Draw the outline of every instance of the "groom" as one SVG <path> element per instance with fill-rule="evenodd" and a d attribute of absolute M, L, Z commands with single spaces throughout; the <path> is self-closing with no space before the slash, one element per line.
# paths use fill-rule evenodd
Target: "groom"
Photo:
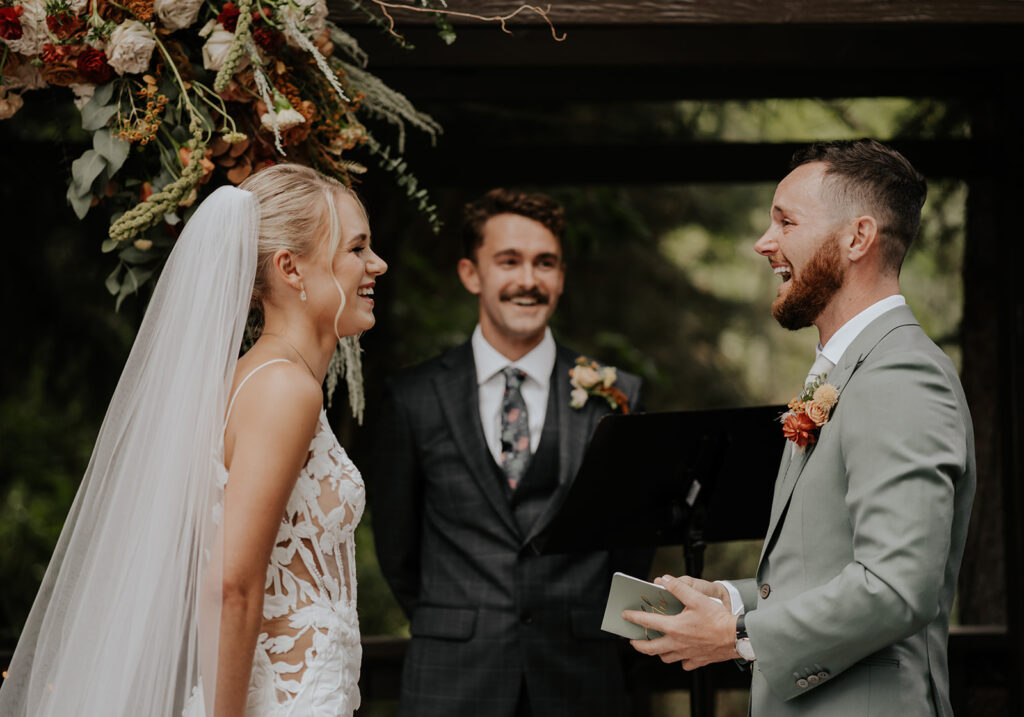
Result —
<path fill-rule="evenodd" d="M 966 401 L 953 364 L 924 334 L 899 292 L 898 273 L 908 246 L 918 231 L 926 183 L 902 155 L 872 139 L 816 144 L 794 156 L 793 169 L 776 190 L 769 229 L 754 246 L 783 281 L 771 309 L 779 324 L 791 330 L 814 324 L 821 340 L 801 403 L 791 403 L 782 428 L 789 439 L 777 477 L 769 527 L 755 579 L 730 584 L 671 577 L 660 579 L 688 608 L 672 618 L 628 611 L 624 617 L 666 633 L 663 638 L 632 643 L 638 651 L 691 668 L 739 657 L 752 664 L 751 713 L 754 717 L 801 715 L 951 716 L 947 662 L 948 625 L 975 487 L 974 438 Z M 719 597 L 732 611 L 706 598 Z"/>
<path fill-rule="evenodd" d="M 378 558 L 384 575 L 411 622 L 411 642 L 404 665 L 399 714 L 406 716 L 468 717 L 559 716 L 612 717 L 628 713 L 621 654 L 615 640 L 600 631 L 604 602 L 614 570 L 646 575 L 650 554 L 591 553 L 568 555 L 538 555 L 531 545 L 558 512 L 598 420 L 611 410 L 604 398 L 591 396 L 581 408 L 571 407 L 570 373 L 578 354 L 555 342 L 547 325 L 562 292 L 566 268 L 562 255 L 563 209 L 547 196 L 495 189 L 465 209 L 464 254 L 457 271 L 466 289 L 478 298 L 479 322 L 470 341 L 391 380 L 368 484 Z M 640 390 L 640 379 L 620 371 L 612 384 L 633 409 Z"/>

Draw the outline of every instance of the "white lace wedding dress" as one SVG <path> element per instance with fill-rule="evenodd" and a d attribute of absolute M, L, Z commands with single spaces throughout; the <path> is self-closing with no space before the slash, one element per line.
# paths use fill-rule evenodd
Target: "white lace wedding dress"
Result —
<path fill-rule="evenodd" d="M 290 495 L 267 570 L 263 614 L 249 689 L 246 717 L 348 717 L 361 705 L 358 684 L 362 651 L 356 607 L 356 575 L 354 533 L 365 506 L 365 489 L 360 473 L 339 444 L 327 420 L 326 411 L 321 409 L 317 431 L 310 445 L 308 458 Z M 204 717 L 201 687 L 191 698 L 184 712 L 184 717 Z M 235 397 L 250 376 L 278 359 L 256 367 L 237 387 Z"/>

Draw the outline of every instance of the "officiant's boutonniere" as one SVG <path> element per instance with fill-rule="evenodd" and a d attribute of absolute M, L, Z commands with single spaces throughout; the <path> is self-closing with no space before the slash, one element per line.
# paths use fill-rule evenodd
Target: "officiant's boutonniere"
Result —
<path fill-rule="evenodd" d="M 784 436 L 795 444 L 799 450 L 804 450 L 807 445 L 815 443 L 821 428 L 829 421 L 831 412 L 839 397 L 838 389 L 834 386 L 824 382 L 825 375 L 823 375 L 814 382 L 805 386 L 804 391 L 788 403 L 789 410 L 780 417 L 783 427 Z"/>
<path fill-rule="evenodd" d="M 624 415 L 629 413 L 628 397 L 619 389 L 614 386 L 617 376 L 616 368 L 609 366 L 600 367 L 596 362 L 588 360 L 585 356 L 581 356 L 576 359 L 576 364 L 569 372 L 571 384 L 573 388 L 570 398 L 570 406 L 575 409 L 581 409 L 586 403 L 590 396 L 598 396 L 607 401 L 612 410 L 620 410 Z"/>

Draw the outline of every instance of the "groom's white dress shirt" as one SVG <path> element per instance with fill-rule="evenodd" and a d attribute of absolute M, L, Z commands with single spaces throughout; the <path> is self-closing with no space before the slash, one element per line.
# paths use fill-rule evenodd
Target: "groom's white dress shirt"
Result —
<path fill-rule="evenodd" d="M 906 304 L 905 298 L 899 293 L 876 302 L 856 315 L 840 327 L 823 347 L 819 343 L 816 347 L 816 357 L 814 366 L 807 378 L 808 382 L 820 374 L 816 368 L 829 366 L 821 361 L 822 356 L 833 367 L 837 365 L 848 347 L 870 323 L 888 311 Z M 716 581 L 724 586 L 728 591 L 734 615 L 744 614 L 744 609 L 740 594 L 729 581 Z M 828 373 L 823 369 L 820 373 Z"/>
<path fill-rule="evenodd" d="M 487 342 L 478 323 L 471 339 L 477 378 L 480 416 L 486 443 L 496 463 L 501 466 L 501 409 L 505 383 L 503 369 L 510 366 L 522 370 L 526 377 L 521 386 L 521 392 L 527 408 L 530 436 L 530 451 L 535 452 L 539 444 L 546 415 L 551 376 L 555 365 L 557 350 L 551 331 L 547 328 L 543 339 L 535 348 L 516 361 L 511 361 Z"/>

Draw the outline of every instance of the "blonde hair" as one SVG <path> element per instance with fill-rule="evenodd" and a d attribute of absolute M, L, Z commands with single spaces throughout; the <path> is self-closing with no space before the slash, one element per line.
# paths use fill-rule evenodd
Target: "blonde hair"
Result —
<path fill-rule="evenodd" d="M 257 266 L 251 304 L 254 322 L 262 330 L 263 306 L 269 295 L 273 258 L 276 252 L 286 249 L 299 257 L 307 257 L 315 253 L 323 242 L 327 242 L 328 256 L 333 257 L 342 239 L 342 229 L 337 213 L 334 198 L 338 192 L 350 196 L 365 214 L 365 209 L 358 197 L 349 187 L 306 166 L 288 163 L 272 165 L 255 173 L 241 183 L 239 188 L 250 192 L 256 196 L 260 207 Z M 335 316 L 335 333 L 338 334 L 338 321 L 345 307 L 346 300 L 343 289 L 334 274 L 331 266 L 331 275 L 340 295 L 340 304 Z M 317 211 L 316 196 L 322 200 Z M 324 237 L 323 230 L 325 223 L 327 231 Z"/>

